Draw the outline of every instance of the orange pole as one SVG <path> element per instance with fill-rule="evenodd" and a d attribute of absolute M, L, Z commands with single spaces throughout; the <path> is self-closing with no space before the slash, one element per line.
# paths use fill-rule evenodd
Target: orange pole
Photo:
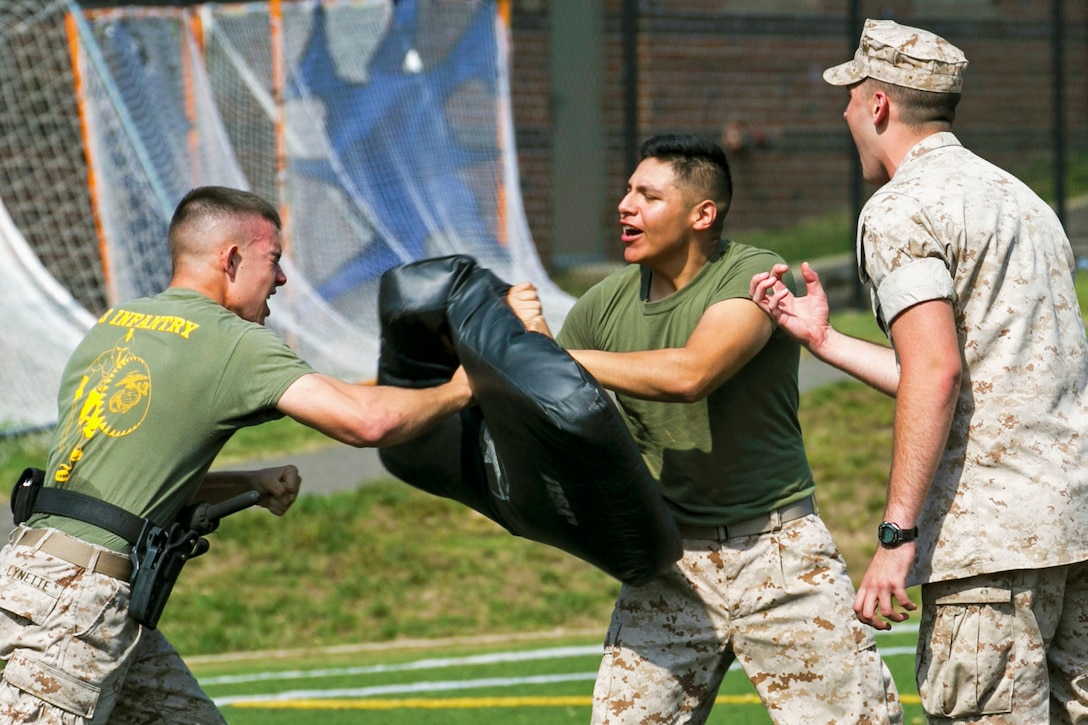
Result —
<path fill-rule="evenodd" d="M 199 50 L 203 53 L 205 49 L 205 45 L 204 30 L 200 13 L 195 7 L 188 10 L 189 16 L 189 28 L 196 43 Z"/>
<path fill-rule="evenodd" d="M 282 226 L 281 239 L 285 255 L 289 253 L 291 237 L 287 199 L 287 155 L 285 133 L 284 89 L 285 83 L 283 25 L 282 5 L 281 0 L 270 0 L 269 9 L 272 57 L 272 74 L 273 94 L 276 111 L 275 124 L 275 158 L 278 200 Z"/>
<path fill-rule="evenodd" d="M 190 163 L 190 184 L 198 184 L 200 143 L 199 128 L 197 124 L 197 112 L 193 76 L 194 78 L 193 60 L 189 52 L 189 37 L 197 43 L 198 21 L 194 12 L 190 9 L 184 9 L 182 17 L 182 29 L 180 46 L 185 115 L 188 123 L 187 141 Z"/>
<path fill-rule="evenodd" d="M 508 243 L 506 182 L 505 175 L 505 160 L 500 165 L 498 177 L 496 200 L 497 206 L 497 225 L 496 236 L 499 243 L 505 247 Z M 507 78 L 509 78 L 510 69 L 509 36 L 511 29 L 510 17 L 511 9 L 511 0 L 498 0 L 498 17 L 501 24 L 501 28 L 507 35 L 508 42 L 502 42 L 502 48 L 507 51 L 506 57 L 501 61 L 507 63 Z M 501 101 L 506 97 L 500 93 L 500 104 L 498 108 L 498 141 L 500 153 L 500 159 L 505 159 L 505 154 L 509 152 L 509 141 L 505 136 L 506 126 L 505 119 L 510 111 L 509 105 Z"/>
<path fill-rule="evenodd" d="M 117 301 L 109 258 L 108 244 L 99 211 L 98 189 L 94 169 L 90 142 L 88 114 L 85 105 L 85 90 L 80 61 L 80 45 L 78 29 L 72 13 L 68 12 L 65 17 L 65 25 L 76 98 L 85 162 L 87 169 L 87 181 L 90 200 L 92 217 L 98 241 L 107 304 L 111 305 Z"/>

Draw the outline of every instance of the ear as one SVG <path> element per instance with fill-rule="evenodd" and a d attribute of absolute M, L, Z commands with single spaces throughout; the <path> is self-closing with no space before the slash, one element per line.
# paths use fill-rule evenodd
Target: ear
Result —
<path fill-rule="evenodd" d="M 717 208 L 715 202 L 707 198 L 695 206 L 692 211 L 692 229 L 701 231 L 711 228 L 715 221 L 717 216 Z"/>
<path fill-rule="evenodd" d="M 233 282 L 241 262 L 241 257 L 238 245 L 230 245 L 221 250 L 221 265 L 223 270 Z"/>
<path fill-rule="evenodd" d="M 870 106 L 873 119 L 874 125 L 879 126 L 887 122 L 890 114 L 890 100 L 885 92 L 878 90 L 874 92 L 870 101 Z"/>

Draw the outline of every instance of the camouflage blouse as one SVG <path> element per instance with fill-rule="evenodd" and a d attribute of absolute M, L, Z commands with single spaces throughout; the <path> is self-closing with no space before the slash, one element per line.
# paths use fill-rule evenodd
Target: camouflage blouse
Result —
<path fill-rule="evenodd" d="M 945 451 L 919 522 L 920 536 L 909 585 L 1015 569 L 1051 567 L 1088 559 L 1088 347 L 1074 286 L 1074 258 L 1066 234 L 1052 209 L 1019 180 L 964 148 L 952 133 L 937 133 L 922 140 L 907 155 L 890 181 L 875 193 L 862 210 L 857 241 L 860 273 L 870 292 L 874 312 L 885 331 L 897 315 L 915 303 L 947 298 L 953 305 L 965 374 Z"/>

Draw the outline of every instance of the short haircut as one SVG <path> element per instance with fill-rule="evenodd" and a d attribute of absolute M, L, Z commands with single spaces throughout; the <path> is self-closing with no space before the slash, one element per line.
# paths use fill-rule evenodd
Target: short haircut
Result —
<path fill-rule="evenodd" d="M 282 227 L 281 219 L 276 207 L 258 195 L 246 191 L 220 186 L 202 186 L 190 190 L 177 205 L 168 229 L 168 244 L 171 259 L 175 261 L 182 250 L 178 248 L 182 242 L 183 230 L 189 226 L 214 222 L 229 217 L 259 216 L 271 222 L 279 232 Z"/>
<path fill-rule="evenodd" d="M 956 109 L 961 97 L 960 93 L 937 92 L 914 89 L 889 83 L 869 77 L 864 82 L 871 84 L 871 90 L 881 90 L 898 104 L 900 118 L 904 124 L 913 128 L 920 128 L 935 125 L 951 127 L 954 121 Z"/>
<path fill-rule="evenodd" d="M 656 135 L 645 141 L 641 148 L 641 159 L 653 158 L 671 165 L 679 183 L 714 201 L 718 211 L 718 222 L 723 222 L 731 203 L 732 195 L 732 182 L 730 169 L 724 148 L 715 143 L 697 135 Z"/>

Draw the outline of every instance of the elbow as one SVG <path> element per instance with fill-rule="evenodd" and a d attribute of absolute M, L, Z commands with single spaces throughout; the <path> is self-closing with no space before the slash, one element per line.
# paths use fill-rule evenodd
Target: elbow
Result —
<path fill-rule="evenodd" d="M 954 363 L 950 361 L 937 365 L 930 366 L 921 379 L 915 378 L 915 388 L 919 385 L 929 389 L 934 403 L 944 406 L 955 406 L 958 399 L 964 376 L 963 369 L 958 360 Z M 903 388 L 901 375 L 900 391 Z"/>
<path fill-rule="evenodd" d="M 346 428 L 342 442 L 357 448 L 374 448 L 392 444 L 398 441 L 401 428 L 401 419 L 392 412 L 372 412 L 368 415 L 359 417 Z"/>
<path fill-rule="evenodd" d="M 692 403 L 700 401 L 706 398 L 713 391 L 709 381 L 699 377 L 693 377 L 681 378 L 675 381 L 675 385 L 668 392 L 668 396 L 671 402 Z"/>
<path fill-rule="evenodd" d="M 950 395 L 953 399 L 958 397 L 963 381 L 964 376 L 962 364 L 957 360 L 956 365 L 950 365 L 946 372 L 946 379 Z"/>

